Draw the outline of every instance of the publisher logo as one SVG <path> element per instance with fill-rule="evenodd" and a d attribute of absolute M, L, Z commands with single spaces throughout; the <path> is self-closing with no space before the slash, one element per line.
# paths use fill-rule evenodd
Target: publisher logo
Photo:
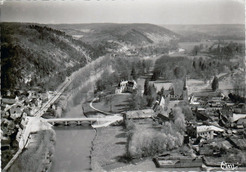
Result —
<path fill-rule="evenodd" d="M 238 162 L 237 164 L 229 163 L 222 161 L 220 166 L 222 170 L 234 170 L 238 168 Z"/>

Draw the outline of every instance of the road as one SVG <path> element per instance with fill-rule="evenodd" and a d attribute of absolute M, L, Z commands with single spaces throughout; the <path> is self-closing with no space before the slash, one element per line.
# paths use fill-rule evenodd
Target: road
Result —
<path fill-rule="evenodd" d="M 59 98 L 64 91 L 71 83 L 71 79 L 67 78 L 57 89 L 55 92 L 57 93 L 51 97 L 39 110 L 35 112 L 34 116 L 41 117 L 45 111 L 47 111 L 50 106 Z"/>
<path fill-rule="evenodd" d="M 98 109 L 93 106 L 93 102 L 96 101 L 97 98 L 94 98 L 90 103 L 90 107 L 96 111 L 107 115 L 113 115 L 111 113 L 105 112 Z"/>
<path fill-rule="evenodd" d="M 29 120 L 24 131 L 23 130 L 22 136 L 19 143 L 19 149 L 13 157 L 8 163 L 3 170 L 3 171 L 7 171 L 8 169 L 13 163 L 22 151 L 25 146 L 26 146 L 29 135 L 33 128 L 33 126 L 35 126 L 34 122 L 38 120 L 34 118 L 29 118 Z M 41 117 L 46 110 L 58 99 L 67 87 L 71 84 L 71 80 L 70 78 L 66 78 L 66 80 L 58 87 L 56 91 L 57 93 L 46 102 L 39 110 L 35 112 L 34 116 L 37 117 Z M 18 103 L 24 103 L 22 102 L 24 101 L 20 102 Z"/>

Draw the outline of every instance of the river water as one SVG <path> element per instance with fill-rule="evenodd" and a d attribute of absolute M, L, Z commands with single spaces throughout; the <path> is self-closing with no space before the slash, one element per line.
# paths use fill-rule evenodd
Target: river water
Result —
<path fill-rule="evenodd" d="M 80 126 L 75 126 L 77 125 L 73 124 L 69 126 L 64 126 L 62 125 L 54 127 L 56 134 L 56 141 L 54 159 L 52 163 L 51 172 L 73 172 L 90 171 L 90 157 L 91 143 L 95 136 L 95 132 L 89 124 L 84 124 Z M 65 115 L 65 117 L 83 117 L 81 104 L 70 109 Z"/>

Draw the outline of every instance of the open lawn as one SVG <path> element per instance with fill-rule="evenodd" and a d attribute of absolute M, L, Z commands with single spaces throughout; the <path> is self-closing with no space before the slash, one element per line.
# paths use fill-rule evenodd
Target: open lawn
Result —
<path fill-rule="evenodd" d="M 129 99 L 131 98 L 131 94 L 127 94 L 129 93 L 125 94 L 116 94 L 108 95 L 104 98 L 103 98 L 98 102 L 94 102 L 93 105 L 95 108 L 105 112 L 118 113 L 125 111 L 127 111 L 129 108 Z"/>
<path fill-rule="evenodd" d="M 97 134 L 96 138 L 93 143 L 92 159 L 92 163 L 95 164 L 95 163 L 102 167 L 104 169 L 108 171 L 110 169 L 118 168 L 119 167 L 127 165 L 123 162 L 119 162 L 119 158 L 120 158 L 125 155 L 126 149 L 126 143 L 127 139 L 126 134 L 122 126 L 113 126 L 115 127 L 111 127 L 101 128 L 97 129 Z"/>

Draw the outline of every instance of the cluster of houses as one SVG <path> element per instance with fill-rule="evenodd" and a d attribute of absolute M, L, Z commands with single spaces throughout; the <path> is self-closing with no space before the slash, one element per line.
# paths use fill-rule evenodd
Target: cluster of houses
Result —
<path fill-rule="evenodd" d="M 129 118 L 133 119 L 152 118 L 160 124 L 164 124 L 165 122 L 170 120 L 169 116 L 175 104 L 177 104 L 181 101 L 185 100 L 188 101 L 193 115 L 195 117 L 193 121 L 187 121 L 186 128 L 186 134 L 184 140 L 184 142 L 190 145 L 198 155 L 213 156 L 221 155 L 220 148 L 227 149 L 235 148 L 241 150 L 246 150 L 246 103 L 241 103 L 237 104 L 232 102 L 229 98 L 219 91 L 213 92 L 205 92 L 193 93 L 188 97 L 187 89 L 184 84 L 183 91 L 179 97 L 180 98 L 175 98 L 176 94 L 172 89 L 165 89 L 163 94 L 159 96 L 154 105 L 151 113 L 145 113 L 141 111 L 130 111 L 125 114 L 125 119 Z M 221 143 L 218 145 L 215 144 L 218 140 Z"/>
<path fill-rule="evenodd" d="M 1 123 L 1 142 L 1 147 L 2 151 L 9 151 L 13 149 L 15 149 L 19 147 L 19 142 L 22 136 L 28 122 L 28 116 L 34 116 L 36 112 L 49 98 L 53 93 L 51 92 L 47 92 L 43 93 L 36 90 L 24 91 L 18 90 L 20 91 L 14 93 L 14 92 L 7 91 L 7 93 L 1 97 L 1 114 L 2 118 Z"/>

